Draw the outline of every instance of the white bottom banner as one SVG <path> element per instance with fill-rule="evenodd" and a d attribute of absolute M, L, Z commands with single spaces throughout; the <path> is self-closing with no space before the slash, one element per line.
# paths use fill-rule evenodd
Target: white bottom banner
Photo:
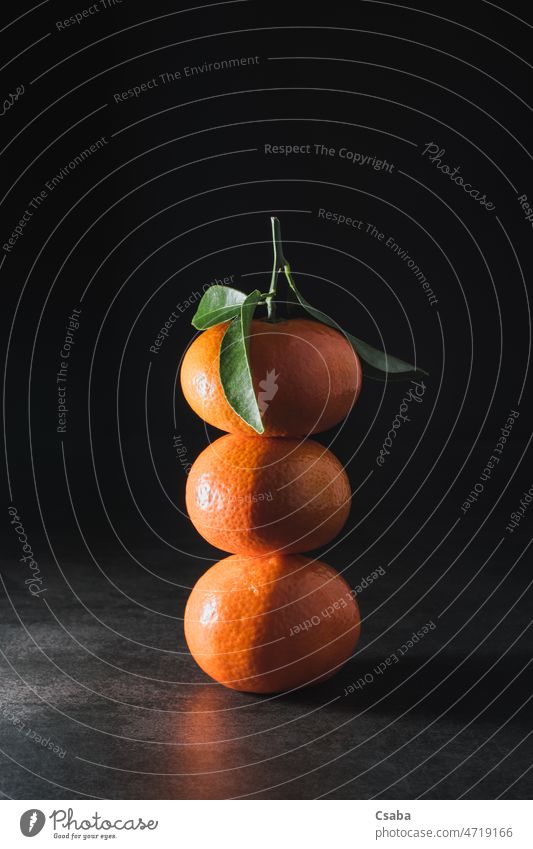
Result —
<path fill-rule="evenodd" d="M 28 838 L 36 838 L 35 846 L 56 846 L 67 843 L 116 846 L 199 847 L 230 846 L 236 849 L 271 849 L 273 844 L 280 849 L 301 846 L 307 849 L 323 849 L 335 842 L 344 848 L 365 849 L 371 845 L 416 847 L 501 847 L 505 849 L 533 849 L 532 805 L 530 801 L 377 801 L 372 800 L 320 801 L 221 801 L 180 800 L 54 801 L 10 800 L 2 803 L 0 810 L 2 845 L 6 847 L 28 846 Z"/>

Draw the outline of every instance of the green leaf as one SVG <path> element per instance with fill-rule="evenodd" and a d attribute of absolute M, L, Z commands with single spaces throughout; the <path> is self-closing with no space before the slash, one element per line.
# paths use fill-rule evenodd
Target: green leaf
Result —
<path fill-rule="evenodd" d="M 239 314 L 241 306 L 246 298 L 245 294 L 233 288 L 219 285 L 211 285 L 201 299 L 196 312 L 192 319 L 192 325 L 199 330 L 204 330 L 208 328 L 234 318 Z"/>
<path fill-rule="evenodd" d="M 311 306 L 299 292 L 296 287 L 290 273 L 290 268 L 286 265 L 285 270 L 288 281 L 300 304 L 313 318 L 338 330 L 347 338 L 361 359 L 364 375 L 372 379 L 382 381 L 386 380 L 401 381 L 427 375 L 425 371 L 375 348 L 367 343 L 348 333 L 335 321 L 319 310 Z"/>
<path fill-rule="evenodd" d="M 249 359 L 249 335 L 251 322 L 257 305 L 261 297 L 261 293 L 257 289 L 245 298 L 239 309 L 239 313 L 227 328 L 221 343 L 219 361 L 220 379 L 226 399 L 237 415 L 253 428 L 259 434 L 263 433 L 264 429 L 253 385 Z"/>

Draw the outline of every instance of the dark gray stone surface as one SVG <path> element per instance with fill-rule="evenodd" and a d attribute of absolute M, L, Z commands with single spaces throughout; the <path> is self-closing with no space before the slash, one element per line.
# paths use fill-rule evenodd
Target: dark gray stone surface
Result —
<path fill-rule="evenodd" d="M 437 615 L 450 599 L 435 588 L 438 566 L 414 580 L 391 570 L 359 596 L 364 621 L 362 638 L 353 660 L 329 683 L 283 696 L 265 697 L 236 693 L 210 682 L 187 654 L 181 619 L 188 591 L 171 583 L 192 584 L 203 568 L 199 563 L 149 549 L 137 555 L 145 570 L 122 557 L 98 560 L 107 577 L 85 556 L 72 560 L 66 543 L 61 558 L 62 577 L 51 562 L 42 564 L 47 590 L 39 600 L 31 597 L 12 568 L 2 570 L 6 593 L 2 602 L 1 790 L 5 796 L 17 798 L 317 798 L 414 798 L 425 793 L 428 798 L 524 797 L 531 793 L 531 747 L 526 736 L 531 728 L 531 679 L 530 650 L 520 632 L 529 626 L 530 612 L 526 596 L 508 613 L 530 579 L 519 572 L 488 599 L 465 591 L 439 620 Z M 432 619 L 438 626 L 383 675 L 347 696 L 344 690 L 403 644 L 411 633 Z M 499 552 L 487 567 L 484 576 L 487 597 L 509 567 L 509 552 Z M 348 578 L 353 585 L 373 567 L 367 562 L 349 570 Z M 340 548 L 330 560 L 340 569 L 345 554 Z M 61 751 L 46 748 L 34 735 L 38 735 Z M 198 555 L 213 554 L 199 547 Z"/>

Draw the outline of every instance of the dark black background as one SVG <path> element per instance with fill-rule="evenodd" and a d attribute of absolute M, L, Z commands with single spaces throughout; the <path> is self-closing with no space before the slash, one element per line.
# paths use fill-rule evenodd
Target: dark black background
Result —
<path fill-rule="evenodd" d="M 208 5 L 182 12 L 161 0 L 148 5 L 125 1 L 59 33 L 54 22 L 88 6 L 48 2 L 9 25 L 16 10 L 6 9 L 3 55 L 2 98 L 22 83 L 26 92 L 2 118 L 1 240 L 4 244 L 30 200 L 71 159 L 103 134 L 109 142 L 50 192 L 1 266 L 6 419 L 3 700 L 18 717 L 67 746 L 64 760 L 29 742 L 5 716 L 1 724 L 4 795 L 43 799 L 75 794 L 111 797 L 365 797 L 382 794 L 389 798 L 528 795 L 531 673 L 525 666 L 530 655 L 529 513 L 512 535 L 504 528 L 532 481 L 530 456 L 530 310 L 524 283 L 531 276 L 531 224 L 525 221 L 516 196 L 533 193 L 531 162 L 531 24 L 521 3 L 421 4 L 419 11 L 384 3 L 325 4 L 314 9 L 283 3 L 242 2 Z M 193 531 L 184 512 L 185 475 L 172 443 L 179 433 L 190 463 L 216 431 L 205 428 L 179 395 L 178 365 L 194 333 L 186 309 L 156 356 L 149 349 L 170 312 L 207 282 L 233 274 L 236 286 L 249 290 L 267 281 L 271 260 L 269 217 L 281 219 L 287 257 L 307 298 L 361 337 L 427 369 L 425 397 L 401 432 L 383 469 L 374 461 L 407 388 L 367 381 L 357 407 L 340 428 L 318 437 L 346 466 L 356 496 L 345 534 L 322 555 L 354 584 L 381 564 L 387 574 L 361 595 L 364 633 L 355 657 L 332 683 L 297 694 L 268 700 L 232 693 L 210 683 L 187 655 L 181 620 L 188 590 L 204 569 L 221 556 Z M 439 303 L 432 306 L 406 264 L 368 234 L 319 219 L 320 207 L 371 222 L 408 251 L 428 279 Z M 258 64 L 158 85 L 136 99 L 115 104 L 113 95 L 169 71 L 238 56 L 259 56 Z M 67 319 L 86 291 L 69 369 L 67 434 L 57 434 L 55 377 Z M 265 143 L 341 146 L 394 163 L 392 174 L 323 155 L 266 156 Z M 344 686 L 365 674 L 430 619 L 439 625 L 403 662 L 357 695 L 343 696 Z M 47 581 L 39 600 L 28 594 L 7 507 L 15 504 Z M 520 412 L 500 463 L 476 504 L 464 516 L 460 507 L 477 481 L 512 408 Z M 489 212 L 436 169 L 421 152 L 430 141 L 446 150 L 442 158 L 496 204 Z"/>

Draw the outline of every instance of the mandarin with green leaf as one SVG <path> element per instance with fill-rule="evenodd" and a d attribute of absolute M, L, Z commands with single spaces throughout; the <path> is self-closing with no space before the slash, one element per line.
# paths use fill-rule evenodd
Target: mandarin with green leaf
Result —
<path fill-rule="evenodd" d="M 359 397 L 362 383 L 361 363 L 355 350 L 340 332 L 312 319 L 295 318 L 271 322 L 256 319 L 251 322 L 248 340 L 248 353 L 251 376 L 264 430 L 263 436 L 299 437 L 328 430 L 346 417 Z M 184 396 L 194 411 L 209 424 L 226 432 L 257 435 L 257 431 L 234 411 L 224 393 L 220 372 L 221 345 L 228 326 L 228 321 L 211 327 L 197 337 L 186 352 L 181 368 L 181 385 Z"/>

